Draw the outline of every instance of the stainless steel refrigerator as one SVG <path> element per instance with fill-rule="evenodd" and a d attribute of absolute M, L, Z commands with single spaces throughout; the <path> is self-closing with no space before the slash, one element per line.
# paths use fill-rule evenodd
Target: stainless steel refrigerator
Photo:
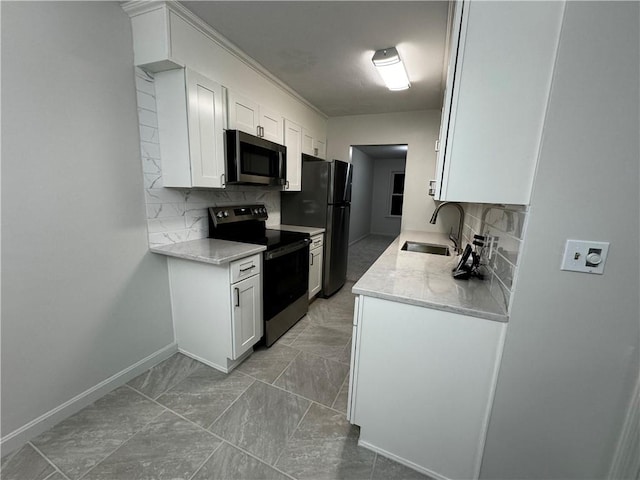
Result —
<path fill-rule="evenodd" d="M 281 200 L 281 223 L 286 224 L 325 228 L 323 279 L 322 295 L 326 298 L 338 291 L 345 284 L 347 267 L 352 174 L 353 165 L 340 160 L 326 161 L 314 157 L 302 155 L 302 183 L 300 192 L 283 192 Z"/>

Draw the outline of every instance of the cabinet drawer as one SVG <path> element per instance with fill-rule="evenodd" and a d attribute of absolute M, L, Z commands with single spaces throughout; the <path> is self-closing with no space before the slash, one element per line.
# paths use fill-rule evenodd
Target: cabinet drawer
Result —
<path fill-rule="evenodd" d="M 323 234 L 319 234 L 312 237 L 311 238 L 310 250 L 317 248 L 322 247 L 323 245 L 324 236 Z"/>
<path fill-rule="evenodd" d="M 238 281 L 260 273 L 261 269 L 262 257 L 260 253 L 252 256 L 237 260 L 230 263 L 230 282 L 234 283 Z"/>

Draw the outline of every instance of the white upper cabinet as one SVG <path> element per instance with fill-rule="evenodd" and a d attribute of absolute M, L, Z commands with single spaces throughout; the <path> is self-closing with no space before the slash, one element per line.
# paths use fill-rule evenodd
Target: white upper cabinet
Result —
<path fill-rule="evenodd" d="M 215 128 L 237 129 L 279 144 L 285 144 L 284 118 L 293 119 L 297 125 L 308 129 L 309 143 L 306 153 L 324 158 L 326 154 L 326 116 L 270 73 L 178 2 L 172 1 L 155 1 L 151 2 L 129 1 L 121 5 L 131 18 L 134 54 L 134 64 L 146 71 L 156 73 L 156 79 L 171 75 L 170 70 L 193 70 L 223 86 L 222 92 L 227 98 L 219 98 L 215 89 L 210 89 L 215 109 Z M 194 178 L 191 184 L 191 171 L 177 165 L 174 171 L 166 175 L 165 186 L 223 186 L 224 168 L 213 174 L 214 178 L 207 181 Z M 185 114 L 183 119 L 175 122 L 180 128 L 183 144 L 187 138 Z M 297 163 L 289 168 L 295 177 L 300 167 Z M 300 146 L 295 158 L 302 152 L 302 130 L 300 130 Z M 178 109 L 186 111 L 186 96 Z M 179 102 L 175 100 L 170 107 L 176 109 Z M 290 186 L 296 183 L 295 178 L 289 181 Z M 221 121 L 218 113 L 224 109 Z M 181 88 L 185 97 L 186 85 Z M 207 177 L 210 172 L 205 171 L 203 177 Z M 167 163 L 162 156 L 163 167 Z"/>
<path fill-rule="evenodd" d="M 283 116 L 259 104 L 258 102 L 230 89 L 228 95 L 228 128 L 240 130 L 252 135 L 254 135 L 279 144 L 283 144 Z"/>
<path fill-rule="evenodd" d="M 564 9 L 564 2 L 487 2 L 475 0 L 456 1 L 450 49 L 451 54 L 448 71 L 437 160 L 435 198 L 439 200 L 486 203 L 528 204 L 534 176 Z"/>
<path fill-rule="evenodd" d="M 301 191 L 301 176 L 302 162 L 301 158 L 302 148 L 302 129 L 298 124 L 287 119 L 284 119 L 284 144 L 287 148 L 286 179 L 285 191 Z"/>
<path fill-rule="evenodd" d="M 164 187 L 209 187 L 220 188 L 224 186 L 225 161 L 224 155 L 223 123 L 224 119 L 223 86 L 192 70 L 186 69 L 176 69 L 157 73 L 155 77 L 155 84 L 163 180 Z"/>
<path fill-rule="evenodd" d="M 311 132 L 311 131 L 303 127 L 302 132 L 302 153 L 324 159 L 326 159 L 326 142 L 325 138 L 320 138 L 320 136 Z"/>

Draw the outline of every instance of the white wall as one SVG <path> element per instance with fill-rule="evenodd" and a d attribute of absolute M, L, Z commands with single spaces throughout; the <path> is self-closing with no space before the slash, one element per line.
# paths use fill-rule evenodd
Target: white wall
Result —
<path fill-rule="evenodd" d="M 352 183 L 352 195 L 350 216 L 349 243 L 351 244 L 361 239 L 370 234 L 371 230 L 371 203 L 374 171 L 373 164 L 373 159 L 357 148 L 352 148 L 351 161 L 354 171 Z M 343 158 L 348 161 L 348 156 Z"/>
<path fill-rule="evenodd" d="M 208 206 L 261 203 L 267 207 L 268 213 L 267 225 L 280 225 L 280 191 L 273 186 L 269 189 L 250 186 L 231 186 L 224 189 L 203 189 L 167 188 L 163 187 L 162 161 L 160 149 L 154 79 L 153 75 L 136 67 L 136 87 L 141 144 L 140 148 L 144 181 L 144 196 L 146 204 L 147 220 L 150 247 L 203 238 L 207 238 L 209 233 L 208 218 Z"/>
<path fill-rule="evenodd" d="M 405 195 L 402 223 L 402 230 L 411 230 L 447 232 L 452 228 L 457 231 L 458 213 L 452 209 L 444 209 L 439 216 L 436 226 L 428 223 L 435 206 L 434 199 L 427 194 L 429 180 L 434 178 L 436 159 L 434 145 L 439 133 L 440 111 L 434 110 L 421 111 L 385 114 L 336 117 L 330 118 L 328 122 L 328 153 L 327 158 L 348 160 L 350 145 L 407 144 Z"/>
<path fill-rule="evenodd" d="M 567 479 L 606 478 L 640 364 L 639 260 L 639 105 L 640 11 L 638 2 L 567 2 L 552 90 L 515 293 L 481 473 L 481 478 L 560 478 Z M 559 271 L 564 244 L 567 238 L 611 241 L 604 276 Z"/>
<path fill-rule="evenodd" d="M 401 217 L 393 217 L 389 215 L 390 207 L 391 185 L 391 172 L 404 172 L 406 163 L 405 159 L 381 159 L 379 158 L 374 160 L 374 171 L 373 190 L 371 200 L 371 233 L 375 234 L 384 235 L 395 236 L 399 235 L 401 228 Z"/>
<path fill-rule="evenodd" d="M 136 105 L 130 21 L 117 2 L 2 2 L 2 367 L 2 435 L 5 449 L 15 432 L 35 433 L 22 427 L 96 385 L 173 343 L 166 259 L 148 252 L 147 236 Z"/>

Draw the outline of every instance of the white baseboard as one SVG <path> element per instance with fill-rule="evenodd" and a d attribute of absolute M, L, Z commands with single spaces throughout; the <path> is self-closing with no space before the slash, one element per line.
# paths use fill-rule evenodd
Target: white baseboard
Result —
<path fill-rule="evenodd" d="M 70 399 L 64 403 L 42 415 L 10 433 L 0 439 L 0 448 L 3 456 L 20 447 L 30 440 L 87 406 L 116 388 L 123 385 L 145 371 L 171 356 L 178 351 L 177 343 L 172 343 L 153 353 L 145 358 Z"/>
<path fill-rule="evenodd" d="M 616 449 L 609 473 L 607 478 L 611 480 L 630 479 L 636 479 L 640 470 L 640 457 L 638 454 L 640 447 L 640 378 L 638 378 L 626 415 L 624 424 Z"/>
<path fill-rule="evenodd" d="M 405 466 L 437 480 L 450 480 L 449 478 L 427 469 L 407 460 L 369 443 L 358 439 L 358 446 L 366 448 Z"/>
<path fill-rule="evenodd" d="M 349 241 L 349 246 L 351 246 L 369 236 L 371 234 L 369 233 L 368 233 L 364 235 L 359 237 L 356 239 L 350 242 Z"/>
<path fill-rule="evenodd" d="M 238 359 L 234 360 L 224 359 L 226 360 L 224 365 L 219 364 L 207 359 L 194 354 L 187 350 L 180 348 L 179 347 L 178 351 L 183 354 L 189 357 L 215 369 L 221 372 L 226 374 L 230 373 L 233 369 L 241 363 L 253 353 L 253 349 L 250 350 L 241 355 Z"/>

